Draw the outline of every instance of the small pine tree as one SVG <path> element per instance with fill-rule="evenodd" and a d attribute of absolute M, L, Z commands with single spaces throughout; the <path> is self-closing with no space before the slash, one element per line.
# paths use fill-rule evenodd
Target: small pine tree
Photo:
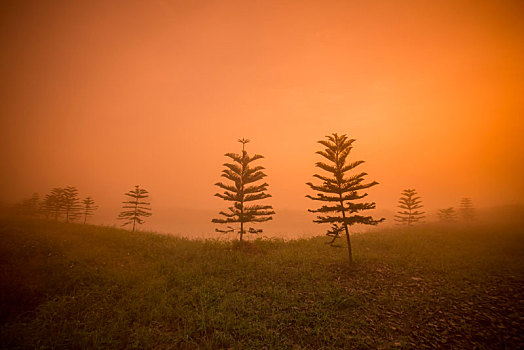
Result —
<path fill-rule="evenodd" d="M 457 215 L 454 208 L 450 207 L 445 209 L 440 209 L 438 213 L 439 220 L 444 223 L 452 223 L 456 221 L 457 217 Z"/>
<path fill-rule="evenodd" d="M 399 210 L 395 216 L 395 220 L 401 224 L 410 226 L 414 223 L 416 223 L 425 218 L 425 212 L 419 211 L 417 210 L 423 207 L 422 202 L 415 189 L 407 189 L 402 191 L 398 207 L 402 210 Z"/>
<path fill-rule="evenodd" d="M 459 211 L 463 220 L 467 222 L 472 222 L 475 218 L 475 209 L 471 198 L 466 197 L 461 199 Z"/>
<path fill-rule="evenodd" d="M 64 188 L 62 197 L 63 203 L 63 212 L 65 216 L 65 222 L 69 223 L 69 222 L 77 219 L 80 214 L 81 206 L 79 202 L 78 193 L 78 189 L 72 186 L 67 186 L 69 187 Z"/>
<path fill-rule="evenodd" d="M 139 185 L 135 185 L 135 189 L 124 194 L 132 199 L 122 202 L 124 204 L 123 208 L 128 210 L 123 210 L 119 215 L 117 219 L 126 221 L 121 226 L 125 226 L 129 224 L 133 224 L 132 231 L 134 233 L 137 224 L 142 224 L 145 222 L 141 217 L 149 217 L 152 215 L 151 210 L 149 202 L 145 202 L 142 200 L 149 198 L 149 192 L 146 190 L 139 187 Z"/>
<path fill-rule="evenodd" d="M 365 197 L 367 193 L 361 194 L 357 192 L 379 184 L 376 182 L 364 183 L 364 177 L 368 174 L 364 173 L 349 176 L 345 174 L 365 161 L 347 162 L 354 140 L 349 138 L 345 135 L 340 136 L 335 133 L 330 136 L 326 136 L 327 140 L 318 141 L 321 145 L 326 146 L 324 150 L 316 152 L 328 160 L 328 164 L 318 161 L 315 165 L 326 172 L 331 176 L 313 175 L 322 181 L 322 185 L 306 184 L 312 189 L 318 192 L 315 196 L 306 195 L 310 199 L 329 203 L 320 208 L 308 211 L 327 215 L 317 216 L 316 223 L 332 223 L 332 229 L 328 231 L 327 235 L 333 237 L 333 242 L 343 230 L 345 231 L 348 249 L 349 263 L 352 264 L 352 255 L 351 244 L 348 226 L 356 224 L 376 225 L 386 219 L 383 218 L 376 220 L 369 216 L 358 215 L 359 212 L 375 208 L 375 202 L 362 203 L 354 202 Z"/>
<path fill-rule="evenodd" d="M 93 213 L 98 207 L 90 196 L 88 196 L 82 201 L 83 205 L 82 212 L 84 219 L 83 223 L 86 224 L 87 218 L 94 215 Z"/>
<path fill-rule="evenodd" d="M 234 163 L 224 163 L 225 168 L 221 176 L 231 181 L 233 184 L 216 183 L 215 185 L 226 191 L 222 193 L 216 193 L 215 196 L 234 203 L 227 212 L 223 211 L 218 213 L 226 218 L 211 219 L 213 223 L 225 224 L 240 223 L 239 238 L 241 243 L 245 233 L 262 233 L 261 229 L 250 228 L 246 231 L 243 224 L 258 222 L 264 222 L 272 219 L 271 215 L 275 214 L 271 205 L 246 205 L 247 202 L 251 202 L 271 197 L 271 195 L 263 192 L 267 190 L 268 184 L 266 183 L 255 185 L 254 183 L 262 179 L 267 176 L 263 172 L 264 167 L 260 166 L 250 167 L 250 163 L 264 157 L 255 153 L 251 158 L 245 149 L 245 145 L 250 141 L 246 139 L 240 139 L 239 142 L 242 143 L 242 154 L 226 153 L 225 156 L 232 159 Z M 216 229 L 217 232 L 227 233 L 234 232 L 234 228 L 228 225 L 228 229 L 224 230 Z"/>

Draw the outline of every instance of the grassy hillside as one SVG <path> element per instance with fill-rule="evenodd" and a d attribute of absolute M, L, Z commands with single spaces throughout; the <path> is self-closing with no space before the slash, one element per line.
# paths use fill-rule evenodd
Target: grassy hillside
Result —
<path fill-rule="evenodd" d="M 324 244 L 325 238 L 293 241 L 253 241 L 241 247 L 233 242 L 194 241 L 147 233 L 132 233 L 111 228 L 39 221 L 0 219 L 0 348 L 96 348 L 323 348 L 342 347 L 377 348 L 420 348 L 426 347 L 458 348 L 520 348 L 524 346 L 524 236 L 521 228 L 491 227 L 465 229 L 428 227 L 406 230 L 380 231 L 354 236 L 355 267 L 347 268 L 345 248 L 333 248 Z"/>

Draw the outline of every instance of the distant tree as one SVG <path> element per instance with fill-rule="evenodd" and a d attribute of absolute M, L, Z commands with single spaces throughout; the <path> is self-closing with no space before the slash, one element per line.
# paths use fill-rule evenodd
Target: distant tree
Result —
<path fill-rule="evenodd" d="M 79 217 L 81 209 L 80 201 L 78 197 L 78 189 L 72 186 L 68 186 L 63 189 L 63 194 L 62 198 L 63 202 L 63 212 L 65 216 L 65 222 L 69 223 L 70 221 L 74 221 Z"/>
<path fill-rule="evenodd" d="M 466 197 L 461 199 L 459 211 L 461 216 L 464 221 L 469 222 L 473 221 L 475 218 L 475 209 L 471 198 Z"/>
<path fill-rule="evenodd" d="M 33 195 L 29 198 L 23 199 L 20 203 L 16 205 L 16 211 L 20 214 L 30 216 L 37 216 L 39 213 L 40 201 L 40 197 L 38 193 L 33 193 Z"/>
<path fill-rule="evenodd" d="M 410 226 L 413 224 L 418 222 L 424 218 L 425 212 L 417 210 L 423 207 L 422 202 L 415 189 L 407 189 L 402 191 L 401 196 L 398 202 L 398 207 L 400 209 L 395 216 L 395 220 L 401 224 Z"/>
<path fill-rule="evenodd" d="M 117 219 L 126 221 L 121 226 L 125 226 L 132 223 L 132 232 L 134 232 L 137 224 L 143 224 L 145 221 L 141 218 L 149 217 L 152 215 L 150 206 L 149 202 L 142 201 L 149 198 L 149 192 L 146 190 L 139 187 L 139 185 L 136 185 L 134 190 L 131 190 L 124 194 L 132 199 L 122 202 L 124 204 L 123 209 L 127 209 L 122 211 L 119 215 Z"/>
<path fill-rule="evenodd" d="M 354 139 L 350 139 L 345 135 L 340 136 L 335 133 L 330 136 L 326 136 L 327 140 L 317 141 L 326 148 L 316 153 L 327 159 L 328 163 L 317 162 L 316 166 L 329 174 L 329 176 L 315 174 L 314 176 L 322 181 L 322 185 L 306 184 L 312 189 L 318 192 L 315 196 L 307 195 L 310 199 L 328 203 L 317 209 L 308 211 L 324 214 L 324 216 L 319 215 L 314 222 L 332 224 L 332 228 L 328 231 L 327 235 L 334 238 L 331 243 L 338 238 L 341 232 L 345 231 L 348 249 L 349 263 L 352 264 L 352 251 L 348 226 L 356 224 L 376 225 L 386 219 L 382 218 L 377 220 L 370 216 L 364 216 L 357 214 L 365 210 L 374 209 L 376 205 L 374 202 L 361 203 L 357 201 L 365 197 L 367 193 L 361 194 L 357 192 L 379 184 L 376 182 L 364 183 L 364 177 L 368 174 L 363 172 L 355 175 L 347 175 L 345 174 L 365 161 L 348 162 L 348 157 L 350 153 Z"/>
<path fill-rule="evenodd" d="M 57 187 L 52 189 L 50 193 L 46 195 L 41 207 L 43 213 L 47 219 L 51 216 L 56 220 L 58 220 L 64 208 L 64 188 Z"/>
<path fill-rule="evenodd" d="M 261 233 L 262 229 L 256 229 L 252 227 L 246 230 L 243 224 L 269 221 L 275 213 L 271 205 L 245 205 L 247 203 L 256 201 L 271 197 L 271 195 L 263 192 L 267 190 L 268 183 L 257 184 L 253 184 L 267 176 L 263 171 L 265 167 L 259 166 L 250 167 L 250 164 L 264 156 L 256 154 L 250 157 L 245 149 L 245 144 L 251 141 L 245 139 L 241 139 L 237 141 L 242 143 L 242 154 L 230 153 L 224 155 L 232 159 L 233 163 L 224 163 L 225 168 L 222 172 L 221 176 L 229 180 L 232 184 L 225 184 L 221 182 L 214 184 L 225 191 L 214 195 L 232 203 L 228 210 L 219 212 L 224 218 L 211 219 L 213 223 L 226 224 L 240 223 L 239 238 L 241 243 L 245 233 Z M 225 230 L 216 229 L 217 232 L 229 233 L 234 231 L 233 227 L 230 226 Z"/>
<path fill-rule="evenodd" d="M 83 223 L 86 224 L 87 219 L 89 216 L 93 216 L 94 214 L 93 215 L 94 210 L 98 209 L 98 207 L 90 196 L 87 196 L 82 202 L 83 205 L 82 210 L 82 215 L 84 216 L 84 220 Z"/>
<path fill-rule="evenodd" d="M 32 194 L 32 195 L 29 199 L 27 204 L 28 204 L 29 211 L 31 216 L 37 216 L 39 212 L 40 202 L 40 195 L 36 192 Z"/>
<path fill-rule="evenodd" d="M 453 207 L 449 207 L 449 208 L 439 210 L 438 213 L 439 220 L 444 223 L 451 223 L 456 221 L 457 217 L 457 215 L 454 208 Z"/>
<path fill-rule="evenodd" d="M 51 206 L 52 208 L 51 199 L 51 194 L 46 194 L 44 198 L 40 203 L 40 208 L 39 210 L 42 215 L 47 219 L 49 219 L 51 215 Z"/>
<path fill-rule="evenodd" d="M 51 215 L 51 206 L 52 208 L 51 200 L 51 196 L 50 194 L 46 194 L 44 198 L 40 203 L 40 207 L 39 210 L 42 215 L 48 220 Z"/>

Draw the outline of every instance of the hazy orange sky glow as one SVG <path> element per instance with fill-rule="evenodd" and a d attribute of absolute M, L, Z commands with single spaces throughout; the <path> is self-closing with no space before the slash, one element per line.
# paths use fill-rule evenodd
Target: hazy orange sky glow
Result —
<path fill-rule="evenodd" d="M 370 189 L 369 198 L 377 202 L 378 210 L 393 211 L 402 189 L 417 188 L 428 211 L 457 205 L 461 197 L 470 196 L 478 207 L 524 202 L 524 1 L 157 1 L 23 1 L 1 2 L 1 179 L 3 202 L 12 203 L 39 191 L 42 196 L 55 186 L 78 186 L 81 196 L 91 195 L 100 205 L 97 222 L 113 223 L 124 194 L 137 183 L 150 190 L 153 213 L 146 228 L 170 231 L 212 230 L 211 216 L 227 205 L 215 196 L 225 153 L 240 151 L 239 137 L 252 139 L 247 152 L 263 154 L 272 205 L 277 213 L 274 224 L 285 221 L 285 213 L 315 207 L 304 195 L 311 192 L 305 184 L 313 178 L 318 140 L 335 131 L 356 139 L 353 158 L 367 161 L 359 168 L 381 184 Z M 183 227 L 177 227 L 180 209 L 196 211 Z M 303 230 L 297 220 L 289 229 Z"/>

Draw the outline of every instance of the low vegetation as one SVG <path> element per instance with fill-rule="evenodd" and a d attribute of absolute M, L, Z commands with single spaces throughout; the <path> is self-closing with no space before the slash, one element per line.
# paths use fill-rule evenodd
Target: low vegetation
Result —
<path fill-rule="evenodd" d="M 158 234 L 125 231 L 113 228 L 38 220 L 0 219 L 0 348 L 329 348 L 338 347 L 361 348 L 523 348 L 524 282 L 524 237 L 520 228 L 496 227 L 445 228 L 427 226 L 380 231 L 353 236 L 354 264 L 348 267 L 346 248 L 336 249 L 324 244 L 326 237 L 292 241 L 260 240 L 242 242 L 194 241 Z"/>

